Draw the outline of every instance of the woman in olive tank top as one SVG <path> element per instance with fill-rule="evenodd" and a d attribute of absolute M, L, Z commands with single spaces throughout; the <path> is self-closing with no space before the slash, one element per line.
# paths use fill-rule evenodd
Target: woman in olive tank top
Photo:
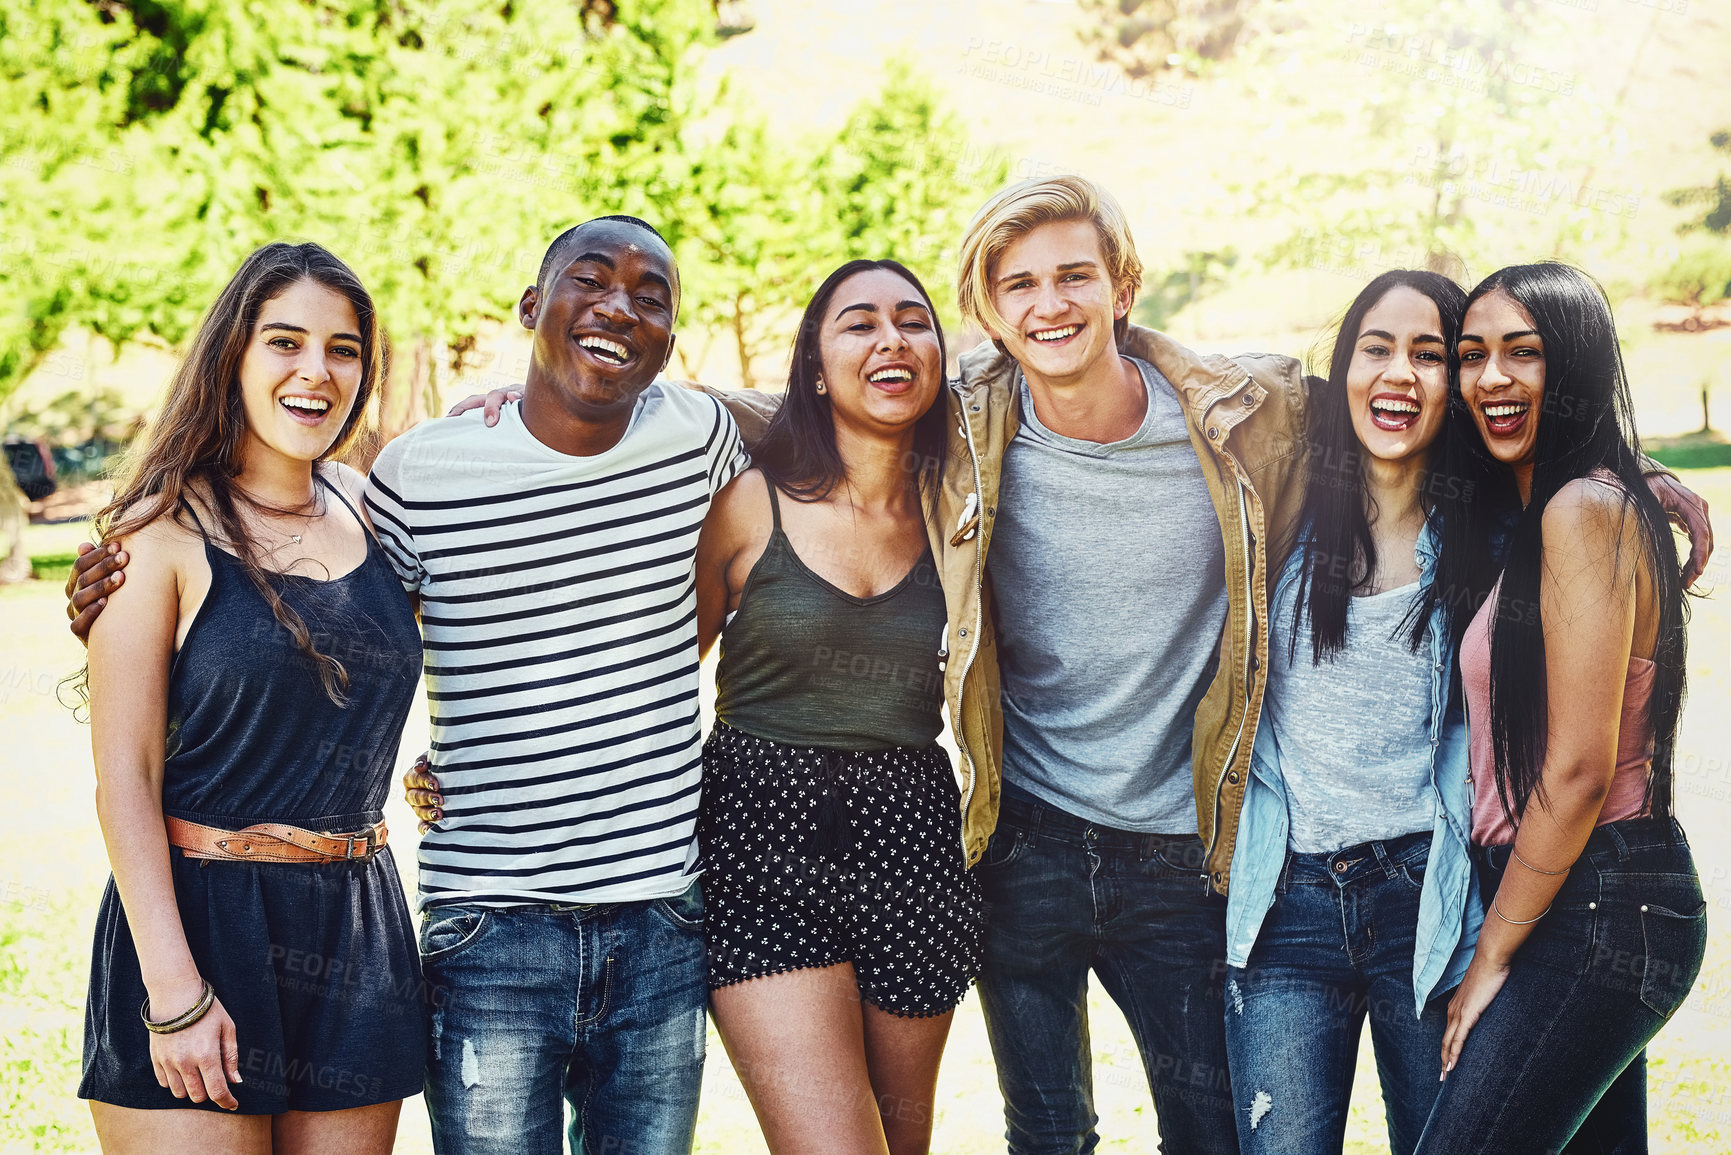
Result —
<path fill-rule="evenodd" d="M 941 747 L 942 653 L 947 617 L 924 510 L 941 469 L 948 430 L 942 336 L 929 297 L 911 273 L 892 261 L 853 261 L 834 272 L 817 291 L 801 320 L 786 397 L 750 470 L 717 496 L 699 542 L 697 582 L 700 639 L 705 648 L 721 632 L 716 725 L 706 745 L 700 820 L 713 1017 L 774 1152 L 790 1148 L 917 1153 L 929 1148 L 938 1065 L 953 1013 L 977 971 L 983 923 L 982 897 L 962 858 L 960 792 Z"/>

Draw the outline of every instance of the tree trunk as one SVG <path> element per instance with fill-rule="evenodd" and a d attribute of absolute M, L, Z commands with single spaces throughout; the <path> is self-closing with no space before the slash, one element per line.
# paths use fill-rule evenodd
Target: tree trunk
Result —
<path fill-rule="evenodd" d="M 756 385 L 751 367 L 751 352 L 747 336 L 748 319 L 744 305 L 744 293 L 736 295 L 735 308 L 732 322 L 740 367 L 742 386 L 746 389 L 755 389 Z"/>
<path fill-rule="evenodd" d="M 25 528 L 28 523 L 29 504 L 14 478 L 9 463 L 0 461 L 0 546 L 6 551 L 0 561 L 0 584 L 8 584 L 28 580 L 32 575 L 29 555 L 25 542 Z"/>

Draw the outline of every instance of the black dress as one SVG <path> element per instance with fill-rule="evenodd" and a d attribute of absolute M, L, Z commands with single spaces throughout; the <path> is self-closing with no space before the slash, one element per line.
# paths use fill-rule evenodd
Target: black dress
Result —
<path fill-rule="evenodd" d="M 317 651 L 341 661 L 348 674 L 347 705 L 339 708 L 233 556 L 205 540 L 212 584 L 171 667 L 163 802 L 164 814 L 230 830 L 269 820 L 321 831 L 348 832 L 378 821 L 393 778 L 397 749 L 422 665 L 421 641 L 410 605 L 387 560 L 370 536 L 363 564 L 332 581 L 277 575 L 272 586 L 306 623 Z M 398 1100 L 421 1092 L 426 1049 L 423 989 L 414 932 L 389 848 L 362 863 L 288 864 L 194 860 L 170 849 L 175 894 L 192 958 L 235 1023 L 242 1083 L 232 1088 L 242 1114 L 337 1110 Z M 156 1083 L 140 1009 L 146 994 L 126 916 L 111 876 L 97 917 L 79 1097 L 142 1109 L 221 1108 L 177 1098 Z"/>

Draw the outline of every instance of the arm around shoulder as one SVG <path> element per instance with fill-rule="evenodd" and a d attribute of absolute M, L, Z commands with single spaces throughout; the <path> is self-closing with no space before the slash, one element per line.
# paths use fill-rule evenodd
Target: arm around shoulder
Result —
<path fill-rule="evenodd" d="M 748 452 L 753 452 L 762 441 L 771 420 L 779 410 L 784 399 L 784 393 L 753 390 L 729 390 L 687 381 L 674 383 L 686 388 L 706 394 L 721 402 L 738 426 L 742 440 Z"/>

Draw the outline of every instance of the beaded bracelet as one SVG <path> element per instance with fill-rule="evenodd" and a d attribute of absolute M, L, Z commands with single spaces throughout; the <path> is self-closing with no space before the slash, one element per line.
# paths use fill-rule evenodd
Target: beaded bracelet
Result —
<path fill-rule="evenodd" d="M 151 1033 L 162 1034 L 176 1033 L 193 1025 L 205 1016 L 214 1002 L 215 996 L 214 989 L 207 980 L 202 980 L 203 986 L 200 998 L 193 1007 L 179 1016 L 167 1020 L 153 1021 L 149 1018 L 150 1003 L 147 997 L 142 1006 L 140 1013 L 146 1027 Z"/>

